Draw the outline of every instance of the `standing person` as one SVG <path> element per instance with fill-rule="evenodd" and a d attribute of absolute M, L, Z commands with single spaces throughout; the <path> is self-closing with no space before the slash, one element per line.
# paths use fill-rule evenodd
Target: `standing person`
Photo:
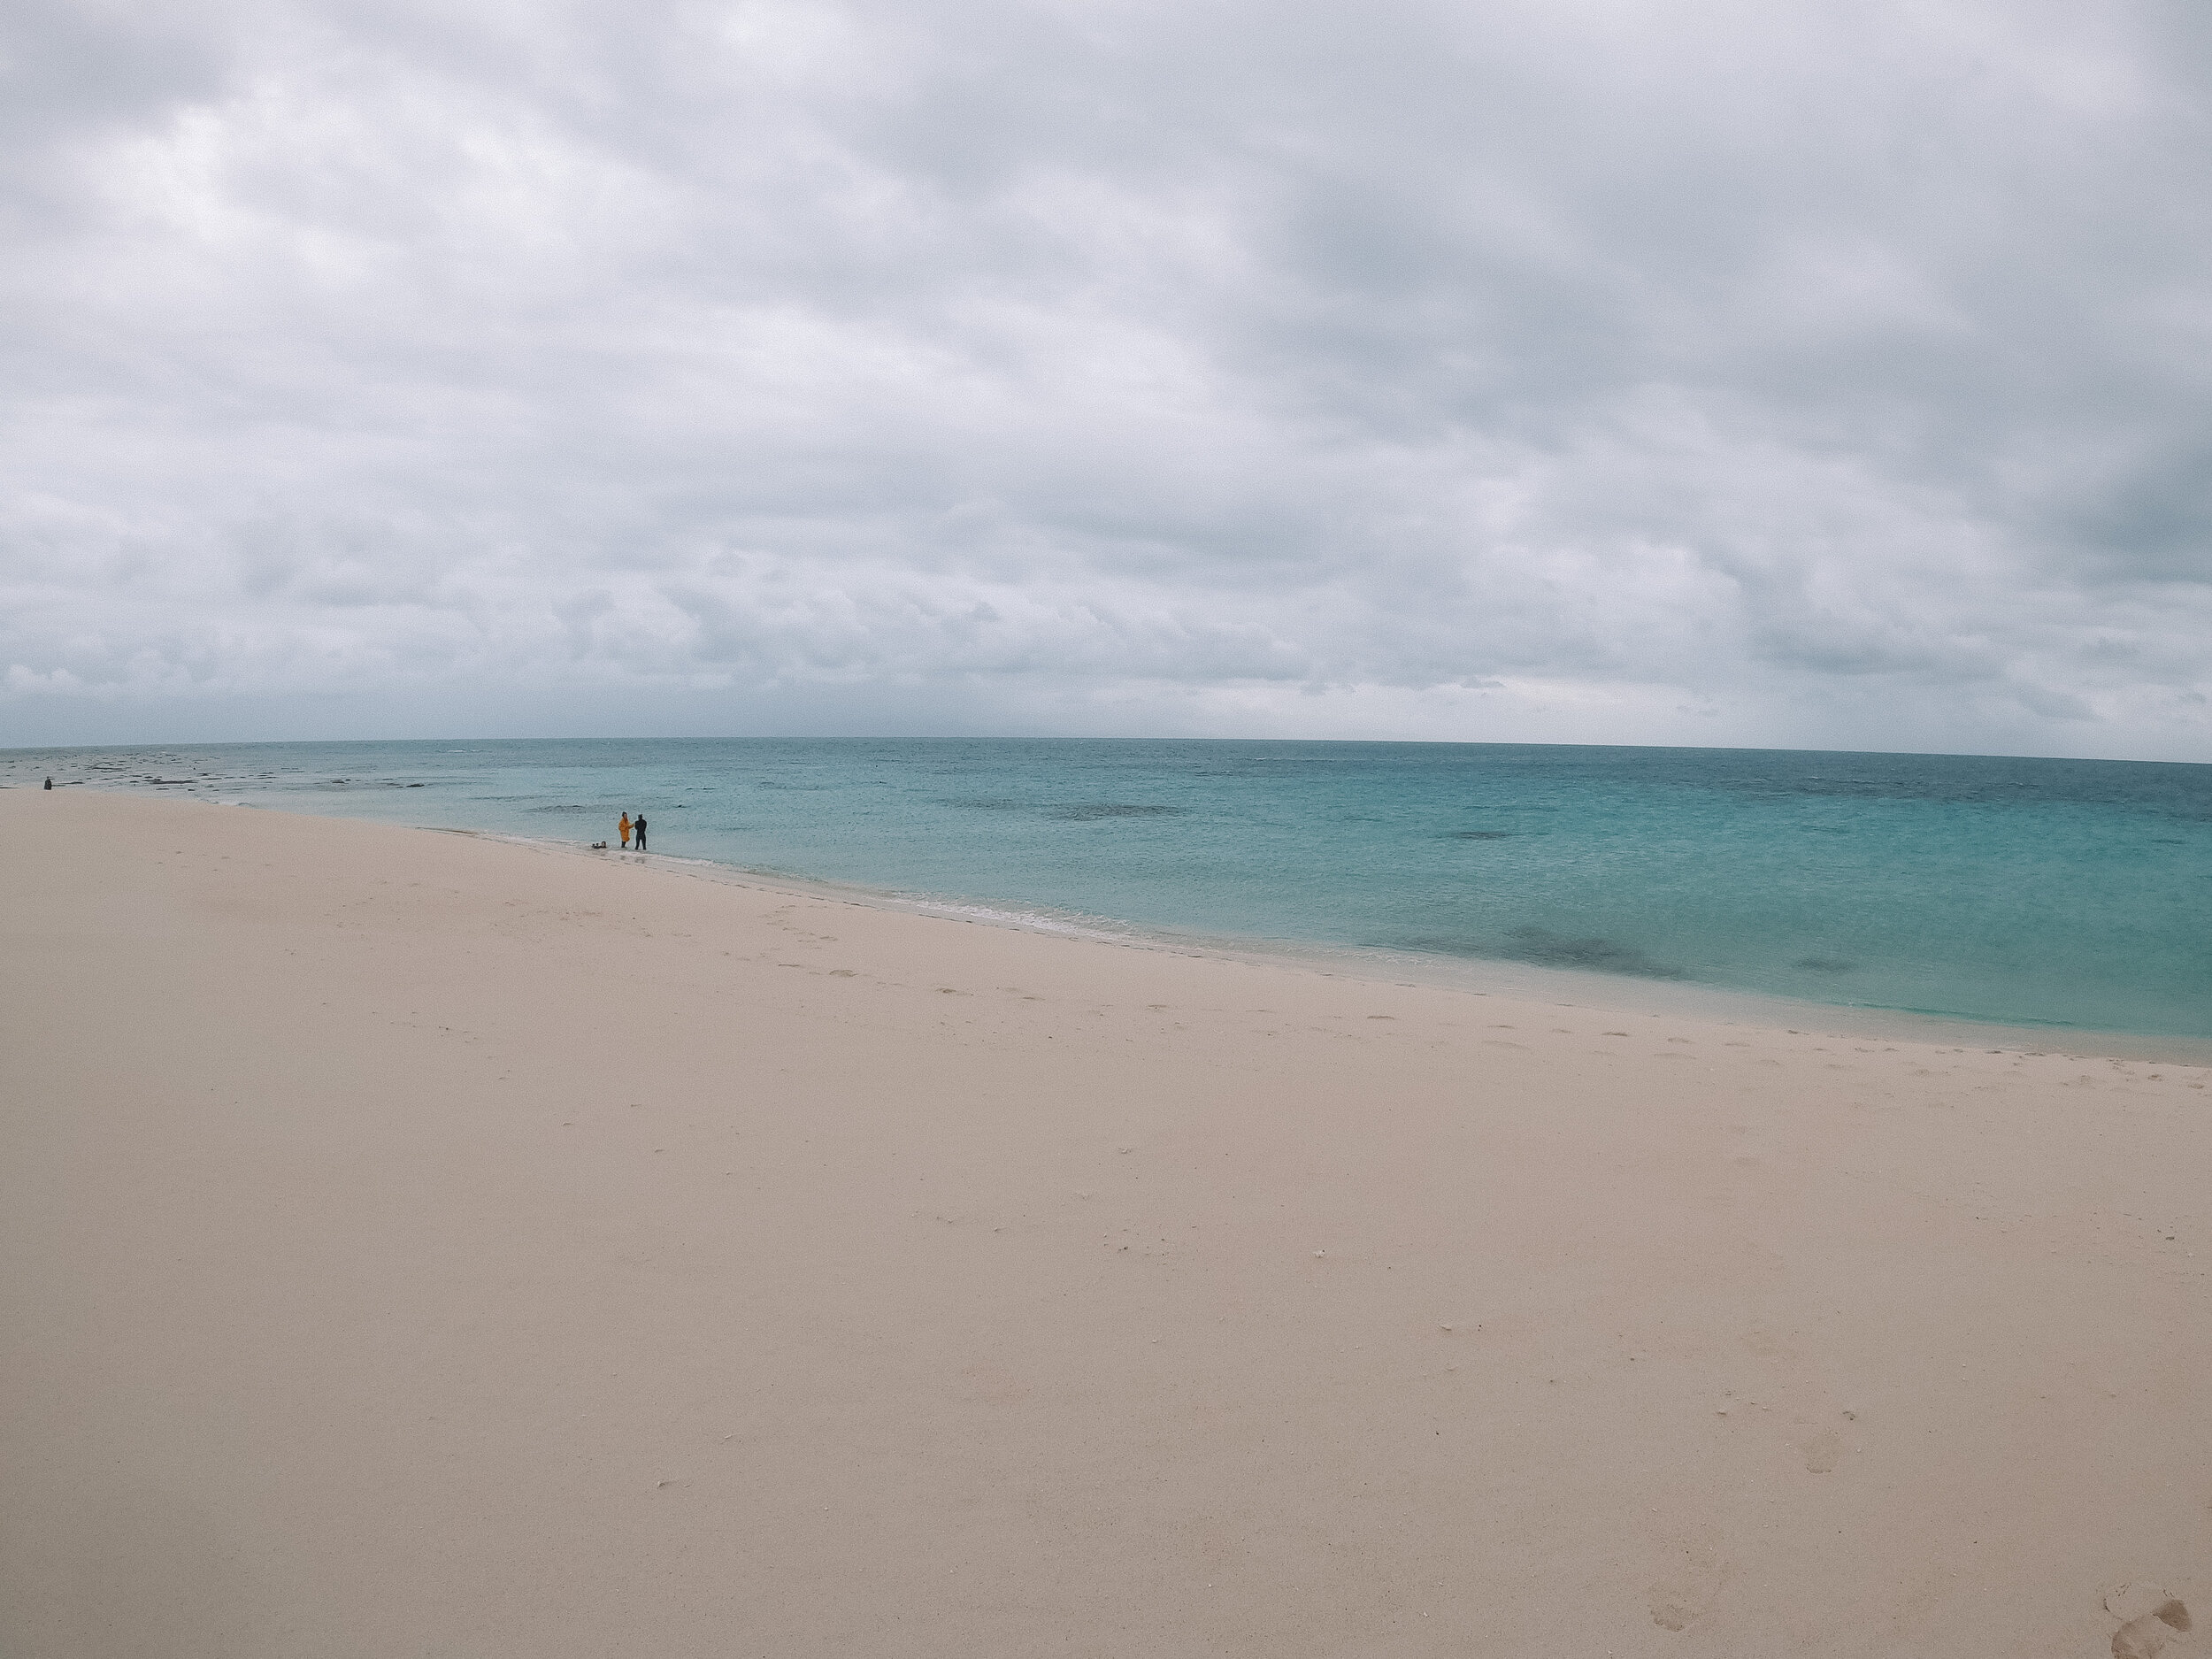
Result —
<path fill-rule="evenodd" d="M 626 810 L 621 816 L 618 825 L 621 849 L 628 851 L 632 832 L 632 822 Z"/>
<path fill-rule="evenodd" d="M 637 850 L 641 853 L 647 851 L 647 819 L 641 814 L 634 822 L 634 831 Z"/>
<path fill-rule="evenodd" d="M 53 787 L 53 784 L 50 775 L 44 780 L 43 789 L 46 791 L 51 791 Z"/>

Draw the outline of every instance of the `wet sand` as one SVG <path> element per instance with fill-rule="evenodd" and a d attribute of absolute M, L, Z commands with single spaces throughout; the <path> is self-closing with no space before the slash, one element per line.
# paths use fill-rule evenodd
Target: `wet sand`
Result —
<path fill-rule="evenodd" d="M 93 793 L 0 791 L 6 1071 L 0 1164 L 0 1651 L 29 1655 L 1968 1655 L 2186 1654 L 2206 1644 L 2176 1622 L 2212 1610 L 2212 1134 L 2203 1068 L 1584 1008 L 1033 935 L 464 836 Z"/>

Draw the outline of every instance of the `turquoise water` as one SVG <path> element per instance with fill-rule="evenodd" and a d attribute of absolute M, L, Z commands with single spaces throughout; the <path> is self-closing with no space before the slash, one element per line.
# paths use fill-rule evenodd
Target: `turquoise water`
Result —
<path fill-rule="evenodd" d="M 349 742 L 0 753 L 0 783 L 84 782 L 300 810 L 584 842 L 610 838 L 621 810 L 649 815 L 654 853 L 1195 940 L 1342 947 L 1555 968 L 2015 1024 L 2212 1037 L 2212 766 L 1978 757 L 1534 746 L 1207 741 L 851 741 Z"/>

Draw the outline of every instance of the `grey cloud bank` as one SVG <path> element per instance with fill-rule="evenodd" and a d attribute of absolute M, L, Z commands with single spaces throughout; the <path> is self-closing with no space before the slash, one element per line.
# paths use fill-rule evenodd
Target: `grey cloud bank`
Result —
<path fill-rule="evenodd" d="M 1070 732 L 1767 744 L 2212 758 L 2212 16 L 2195 5 L 987 5 L 371 7 L 12 7 L 0 88 L 0 743 L 436 733 Z"/>

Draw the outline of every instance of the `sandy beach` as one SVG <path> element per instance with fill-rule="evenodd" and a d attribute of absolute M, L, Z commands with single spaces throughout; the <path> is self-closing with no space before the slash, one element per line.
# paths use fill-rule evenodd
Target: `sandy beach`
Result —
<path fill-rule="evenodd" d="M 2212 1102 L 2200 1065 L 2025 1050 L 2012 1033 L 1938 1043 L 1555 1004 L 1024 933 L 487 839 L 79 791 L 0 791 L 6 1069 L 0 1224 L 0 1649 L 12 1655 L 2187 1655 L 2212 1609 Z"/>

